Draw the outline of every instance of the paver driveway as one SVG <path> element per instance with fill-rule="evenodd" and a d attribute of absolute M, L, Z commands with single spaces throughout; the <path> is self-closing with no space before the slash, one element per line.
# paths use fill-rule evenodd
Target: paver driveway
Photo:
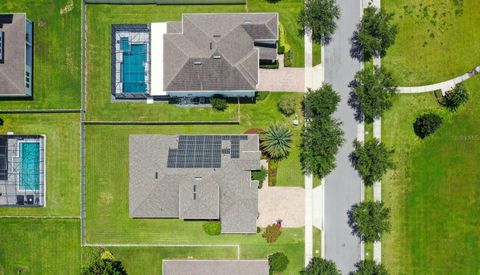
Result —
<path fill-rule="evenodd" d="M 279 61 L 281 65 L 279 69 L 260 69 L 259 78 L 258 91 L 276 91 L 299 92 L 303 92 L 305 88 L 304 87 L 305 69 L 301 68 L 283 67 L 283 55 L 279 55 Z"/>
<path fill-rule="evenodd" d="M 305 192 L 303 188 L 295 187 L 269 187 L 264 185 L 264 187 L 258 191 L 258 204 L 259 216 L 257 222 L 257 226 L 264 227 L 276 222 L 278 219 L 282 220 L 282 227 L 303 227 L 305 224 Z"/>

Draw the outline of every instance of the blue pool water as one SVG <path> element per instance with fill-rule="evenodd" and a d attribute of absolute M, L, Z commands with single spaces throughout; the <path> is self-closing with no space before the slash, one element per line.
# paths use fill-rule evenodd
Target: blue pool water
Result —
<path fill-rule="evenodd" d="M 145 81 L 145 63 L 147 60 L 147 44 L 129 44 L 127 47 L 125 44 L 125 40 L 121 40 L 121 47 L 128 50 L 123 52 L 123 62 L 121 65 L 121 80 L 123 83 L 123 93 L 142 93 L 146 92 L 147 87 Z M 128 43 L 128 39 L 126 42 Z"/>
<path fill-rule="evenodd" d="M 22 142 L 20 149 L 21 165 L 21 169 L 19 179 L 19 189 L 22 190 L 38 191 L 40 188 L 40 142 Z"/>

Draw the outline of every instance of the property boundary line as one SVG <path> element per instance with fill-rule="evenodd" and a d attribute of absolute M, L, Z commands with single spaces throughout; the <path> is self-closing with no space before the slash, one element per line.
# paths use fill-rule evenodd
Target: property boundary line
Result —
<path fill-rule="evenodd" d="M 239 125 L 241 121 L 82 121 L 82 124 L 87 125 Z"/>
<path fill-rule="evenodd" d="M 81 109 L 49 109 L 29 110 L 25 110 L 16 109 L 12 110 L 0 110 L 0 114 L 46 114 L 65 113 L 81 113 Z"/>
<path fill-rule="evenodd" d="M 85 244 L 86 240 L 85 221 L 86 216 L 85 205 L 85 163 L 86 165 L 85 155 L 86 151 L 85 146 L 85 125 L 84 125 L 86 106 L 85 104 L 86 100 L 86 66 L 85 62 L 86 56 L 86 7 L 85 0 L 82 0 L 81 7 L 81 56 L 82 54 L 81 63 L 82 68 L 81 71 L 81 104 L 80 121 L 81 119 L 80 128 L 80 196 L 80 220 L 81 248 Z M 83 248 L 81 253 L 82 261 L 84 257 L 84 252 Z"/>
<path fill-rule="evenodd" d="M 0 219 L 80 219 L 80 216 L 19 216 L 14 215 L 10 216 L 0 216 Z"/>

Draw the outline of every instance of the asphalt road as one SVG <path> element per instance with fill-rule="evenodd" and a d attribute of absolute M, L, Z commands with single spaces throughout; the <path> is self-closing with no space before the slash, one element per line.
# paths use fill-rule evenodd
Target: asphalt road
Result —
<path fill-rule="evenodd" d="M 360 19 L 361 0 L 336 0 L 341 10 L 340 18 L 337 22 L 337 29 L 332 40 L 325 48 L 324 64 L 325 74 L 325 82 L 332 84 L 333 88 L 340 94 L 342 99 L 334 116 L 343 122 L 342 127 L 344 131 L 345 143 L 340 149 L 337 158 L 337 168 L 326 178 L 325 195 L 325 258 L 329 259 L 334 261 L 343 274 L 353 271 L 355 263 L 361 259 L 361 244 L 359 238 L 352 235 L 348 220 L 347 212 L 353 205 L 361 201 L 361 181 L 359 175 L 352 167 L 348 157 L 353 150 L 353 142 L 357 135 L 358 122 L 354 118 L 354 110 L 347 104 L 350 90 L 347 86 L 353 78 L 355 73 L 361 68 L 361 64 L 350 56 L 351 45 L 350 40 Z"/>

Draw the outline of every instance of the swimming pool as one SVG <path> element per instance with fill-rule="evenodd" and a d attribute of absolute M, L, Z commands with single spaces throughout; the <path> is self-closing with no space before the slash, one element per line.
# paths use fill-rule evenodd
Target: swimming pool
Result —
<path fill-rule="evenodd" d="M 147 89 L 145 78 L 145 63 L 147 60 L 147 44 L 129 44 L 128 39 L 126 40 L 122 38 L 121 41 L 121 49 L 124 50 L 123 55 L 123 61 L 121 65 L 121 81 L 123 84 L 123 93 L 145 93 Z"/>
<path fill-rule="evenodd" d="M 30 191 L 38 191 L 40 188 L 40 142 L 20 142 L 20 155 L 21 165 L 19 177 L 19 189 L 23 191 L 27 190 Z"/>

